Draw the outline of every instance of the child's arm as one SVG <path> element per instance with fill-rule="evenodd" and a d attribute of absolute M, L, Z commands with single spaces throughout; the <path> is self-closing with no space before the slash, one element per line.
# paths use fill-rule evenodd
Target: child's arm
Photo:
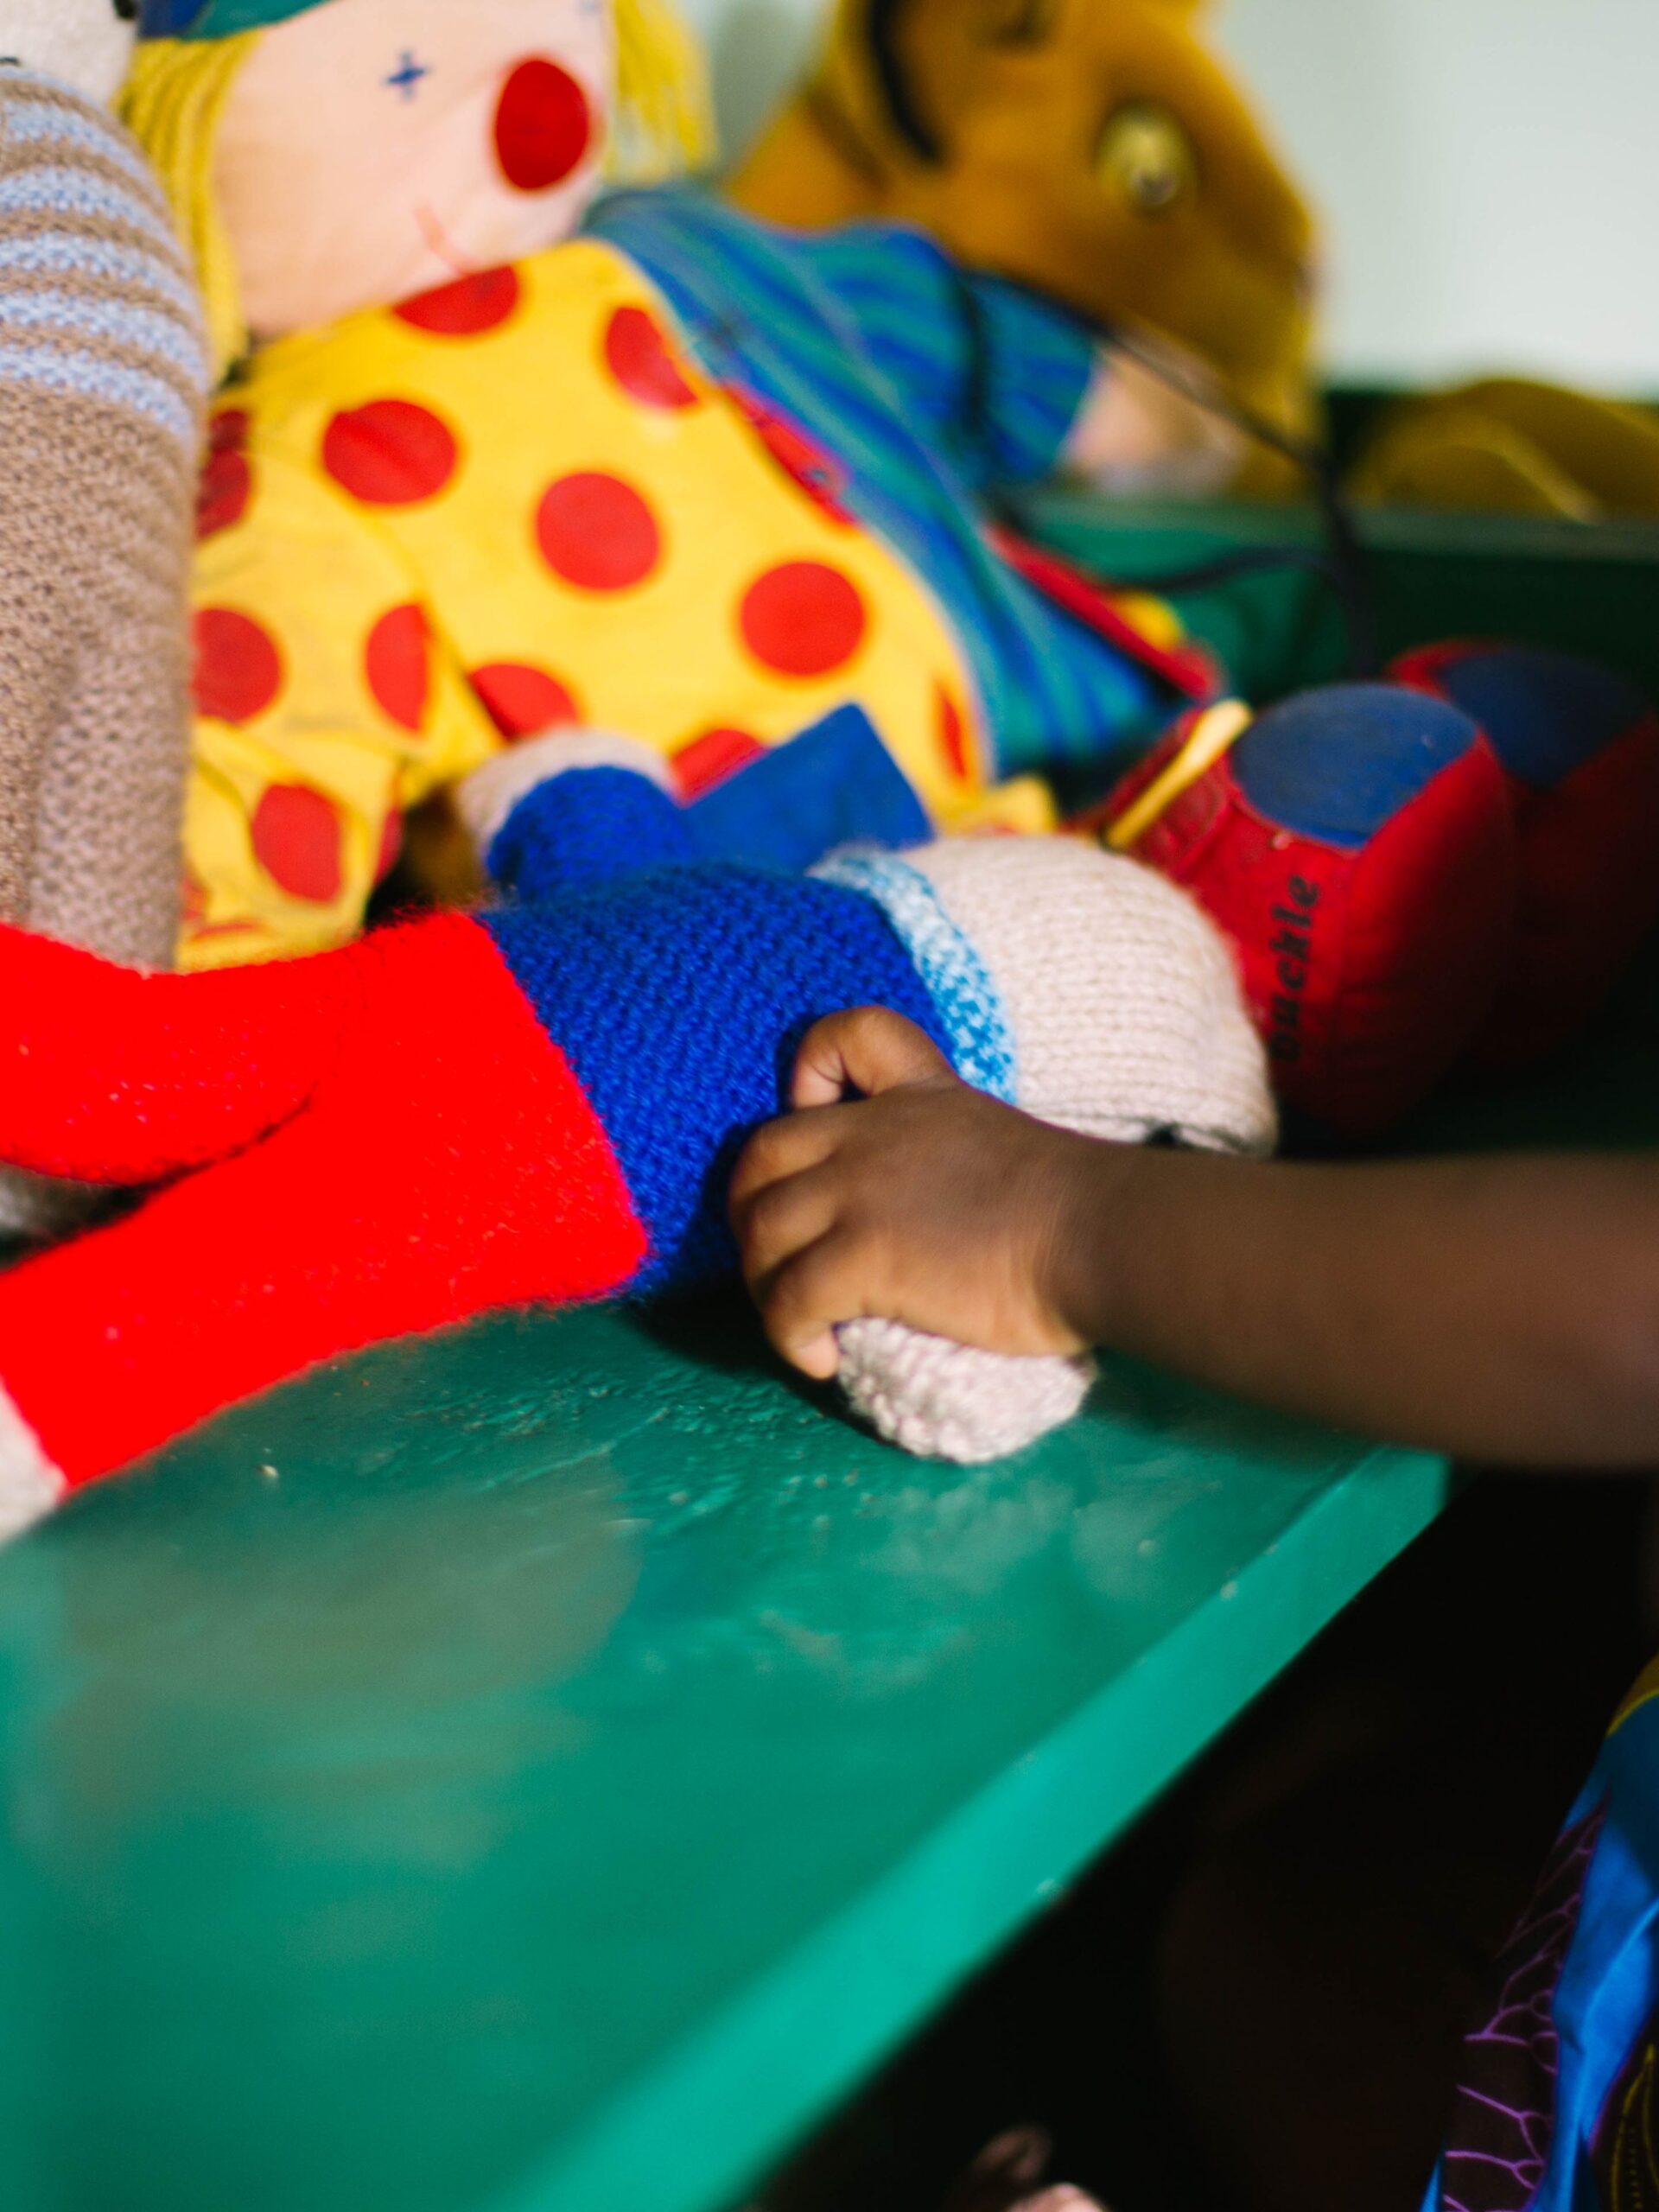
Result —
<path fill-rule="evenodd" d="M 733 1200 L 747 1274 L 778 1349 L 810 1374 L 834 1372 L 834 1324 L 874 1313 L 1001 1351 L 1046 1352 L 1104 1344 L 1294 1412 L 1421 1446 L 1514 1465 L 1630 1466 L 1659 1464 L 1659 1160 L 1644 1156 L 1498 1158 L 1330 1166 L 1274 1164 L 1103 1145 L 1051 1130 L 963 1089 L 907 1024 L 871 1012 L 835 1017 L 809 1037 L 797 1075 L 797 1116 L 761 1133 L 740 1166 Z M 868 1103 L 831 1105 L 850 1085 Z"/>

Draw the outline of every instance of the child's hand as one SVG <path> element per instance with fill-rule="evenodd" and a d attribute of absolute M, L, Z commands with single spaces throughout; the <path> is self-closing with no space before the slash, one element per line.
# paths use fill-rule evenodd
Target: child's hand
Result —
<path fill-rule="evenodd" d="M 807 1375 L 828 1380 L 838 1370 L 836 1325 L 864 1316 L 892 1319 L 964 1343 L 1012 1354 L 1076 1353 L 1084 1344 L 1060 1310 L 1055 1290 L 1065 1238 L 1097 1147 L 1044 1126 L 963 1086 L 923 1033 L 899 1016 L 876 1008 L 833 1015 L 809 1033 L 791 1084 L 795 1114 L 763 1129 L 750 1144 L 734 1174 L 730 1204 L 747 1279 L 775 1348 Z"/>

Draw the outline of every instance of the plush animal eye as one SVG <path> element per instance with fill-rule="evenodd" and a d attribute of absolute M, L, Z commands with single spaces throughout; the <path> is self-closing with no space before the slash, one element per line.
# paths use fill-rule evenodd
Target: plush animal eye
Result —
<path fill-rule="evenodd" d="M 1152 217 L 1167 213 L 1196 194 L 1198 184 L 1198 157 L 1190 137 L 1171 112 L 1153 102 L 1134 102 L 1116 111 L 1106 124 L 1096 156 L 1096 173 L 1101 183 L 1121 193 L 1139 212 Z"/>
<path fill-rule="evenodd" d="M 982 35 L 988 44 L 1007 46 L 1030 46 L 1042 43 L 1052 32 L 1058 0 L 990 0 L 985 10 Z"/>
<path fill-rule="evenodd" d="M 118 18 L 124 22 L 133 22 L 137 20 L 139 0 L 112 0 L 113 11 Z"/>

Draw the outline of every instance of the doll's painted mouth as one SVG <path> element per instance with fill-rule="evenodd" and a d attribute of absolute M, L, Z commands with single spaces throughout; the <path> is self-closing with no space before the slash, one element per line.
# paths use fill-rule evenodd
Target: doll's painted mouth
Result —
<path fill-rule="evenodd" d="M 463 257 L 454 245 L 435 212 L 426 204 L 423 203 L 415 209 L 415 219 L 423 240 L 430 252 L 447 265 L 457 277 L 466 277 L 477 273 L 475 266 Z"/>

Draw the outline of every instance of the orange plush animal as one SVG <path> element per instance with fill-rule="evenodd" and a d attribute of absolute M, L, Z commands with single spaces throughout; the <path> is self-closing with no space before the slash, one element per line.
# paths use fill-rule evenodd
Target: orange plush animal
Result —
<path fill-rule="evenodd" d="M 1246 96 L 1199 35 L 1203 0 L 841 0 L 817 69 L 739 168 L 730 188 L 741 207 L 785 224 L 816 229 L 867 216 L 912 221 L 941 240 L 968 267 L 991 270 L 1053 296 L 1104 326 L 1158 336 L 1195 359 L 1235 402 L 1286 432 L 1307 429 L 1317 412 L 1310 368 L 1315 236 L 1311 214 L 1255 121 Z M 1258 489 L 1283 472 L 1257 448 L 1243 457 L 1241 486 Z"/>

